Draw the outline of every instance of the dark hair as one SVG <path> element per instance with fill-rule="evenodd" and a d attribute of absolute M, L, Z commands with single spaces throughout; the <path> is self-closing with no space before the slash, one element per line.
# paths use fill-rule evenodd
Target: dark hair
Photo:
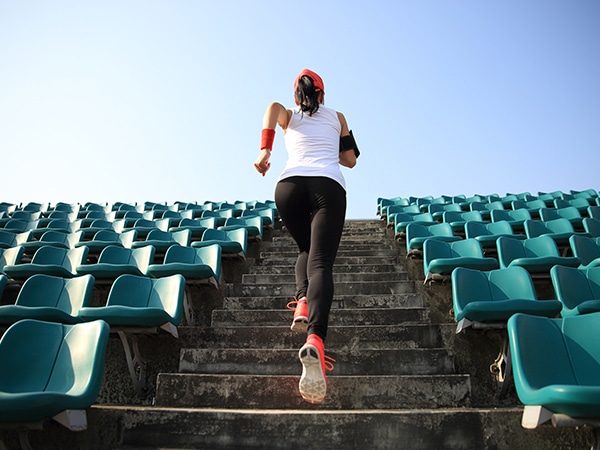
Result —
<path fill-rule="evenodd" d="M 306 112 L 311 116 L 317 112 L 319 108 L 319 100 L 318 102 L 319 92 L 315 91 L 314 80 L 308 76 L 304 75 L 299 79 L 295 94 L 295 98 L 302 112 Z"/>

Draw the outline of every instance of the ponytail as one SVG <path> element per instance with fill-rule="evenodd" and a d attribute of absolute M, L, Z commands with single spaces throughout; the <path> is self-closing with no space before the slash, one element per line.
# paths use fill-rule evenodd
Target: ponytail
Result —
<path fill-rule="evenodd" d="M 303 75 L 298 80 L 297 86 L 294 95 L 297 103 L 303 113 L 308 113 L 309 117 L 317 112 L 319 108 L 319 103 L 318 99 L 320 91 L 317 92 L 313 79 L 307 75 Z"/>

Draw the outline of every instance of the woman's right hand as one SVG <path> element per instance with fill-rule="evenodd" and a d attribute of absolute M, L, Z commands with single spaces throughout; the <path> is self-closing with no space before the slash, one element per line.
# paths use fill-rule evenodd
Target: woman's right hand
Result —
<path fill-rule="evenodd" d="M 270 162 L 271 151 L 267 149 L 263 149 L 260 153 L 258 158 L 254 161 L 254 166 L 259 173 L 264 177 L 266 173 L 270 168 L 271 165 Z"/>

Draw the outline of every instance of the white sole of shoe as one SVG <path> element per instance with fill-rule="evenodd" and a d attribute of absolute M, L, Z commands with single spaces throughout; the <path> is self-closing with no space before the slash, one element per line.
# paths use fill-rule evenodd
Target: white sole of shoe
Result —
<path fill-rule="evenodd" d="M 299 384 L 299 390 L 302 397 L 305 401 L 314 404 L 318 404 L 322 403 L 326 395 L 327 383 L 321 365 L 319 354 L 316 347 L 306 343 L 299 351 L 299 358 L 303 367 L 302 375 Z"/>
<path fill-rule="evenodd" d="M 294 319 L 292 324 L 290 328 L 292 331 L 300 333 L 306 333 L 307 331 L 308 322 L 308 318 L 300 316 Z"/>

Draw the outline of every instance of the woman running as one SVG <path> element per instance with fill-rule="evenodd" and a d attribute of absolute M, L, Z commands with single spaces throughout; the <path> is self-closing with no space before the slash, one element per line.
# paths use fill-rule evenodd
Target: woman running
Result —
<path fill-rule="evenodd" d="M 279 103 L 271 103 L 264 114 L 260 153 L 253 166 L 264 176 L 270 167 L 270 157 L 277 124 L 283 129 L 288 158 L 285 167 L 278 179 L 275 191 L 275 202 L 283 223 L 296 243 L 299 251 L 295 267 L 296 290 L 295 301 L 296 306 L 291 330 L 301 332 L 308 332 L 306 342 L 298 352 L 303 369 L 299 385 L 300 394 L 309 403 L 319 404 L 324 400 L 327 386 L 325 371 L 333 366 L 325 358 L 324 343 L 327 332 L 329 314 L 334 295 L 333 268 L 345 220 L 346 204 L 345 181 L 339 165 L 351 168 L 355 166 L 359 151 L 343 114 L 324 106 L 324 84 L 320 76 L 305 68 L 297 77 L 294 84 L 295 109 L 287 109 Z"/>

